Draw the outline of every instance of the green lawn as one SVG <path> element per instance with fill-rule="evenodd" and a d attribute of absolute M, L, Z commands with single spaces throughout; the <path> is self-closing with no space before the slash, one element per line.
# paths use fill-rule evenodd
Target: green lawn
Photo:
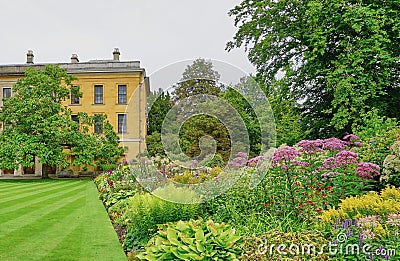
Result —
<path fill-rule="evenodd" d="M 0 180 L 0 260 L 97 260 L 127 260 L 106 212 L 98 196 L 94 183 L 90 180 L 52 180 L 10 181 Z"/>

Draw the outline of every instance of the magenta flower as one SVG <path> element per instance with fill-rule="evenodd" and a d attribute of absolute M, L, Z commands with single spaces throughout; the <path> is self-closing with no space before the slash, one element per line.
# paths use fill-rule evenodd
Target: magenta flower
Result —
<path fill-rule="evenodd" d="M 243 152 L 240 152 L 236 154 L 237 158 L 236 156 L 232 161 L 229 161 L 227 165 L 230 167 L 236 168 L 240 168 L 246 165 L 247 161 L 247 154 Z"/>
<path fill-rule="evenodd" d="M 345 150 L 340 152 L 335 156 L 337 156 L 336 161 L 336 162 L 339 166 L 342 165 L 357 163 L 358 161 L 358 154 L 350 151 Z"/>
<path fill-rule="evenodd" d="M 363 179 L 372 179 L 374 176 L 379 175 L 380 175 L 380 171 L 379 173 L 380 168 L 378 165 L 368 162 L 360 162 L 357 167 L 356 172 L 357 175 Z"/>
<path fill-rule="evenodd" d="M 337 138 L 332 137 L 324 140 L 323 141 L 322 149 L 325 150 L 335 151 L 339 151 L 344 149 L 347 143 Z"/>
<path fill-rule="evenodd" d="M 302 148 L 298 151 L 303 152 L 308 152 L 309 154 L 313 154 L 317 152 L 323 152 L 322 145 L 323 145 L 323 141 L 319 139 L 315 140 L 303 140 L 299 142 L 298 143 L 297 145 Z"/>
<path fill-rule="evenodd" d="M 293 162 L 293 164 L 305 167 L 309 167 L 311 164 L 308 162 L 307 162 L 296 160 L 291 161 Z"/>
<path fill-rule="evenodd" d="M 259 156 L 255 157 L 247 161 L 247 166 L 252 167 L 256 167 L 259 163 L 265 159 L 265 157 L 263 156 Z"/>
<path fill-rule="evenodd" d="M 320 169 L 333 169 L 337 167 L 338 167 L 338 165 L 336 159 L 332 157 L 328 157 L 330 158 L 325 159 L 322 166 L 320 166 Z"/>
<path fill-rule="evenodd" d="M 360 141 L 360 137 L 357 136 L 353 134 L 347 134 L 349 135 L 345 135 L 343 138 L 343 140 L 352 142 L 359 141 Z"/>
<path fill-rule="evenodd" d="M 271 158 L 273 161 L 273 166 L 276 166 L 277 163 L 285 161 L 290 161 L 300 155 L 300 152 L 295 149 L 294 147 L 286 146 L 287 147 L 277 149 Z"/>

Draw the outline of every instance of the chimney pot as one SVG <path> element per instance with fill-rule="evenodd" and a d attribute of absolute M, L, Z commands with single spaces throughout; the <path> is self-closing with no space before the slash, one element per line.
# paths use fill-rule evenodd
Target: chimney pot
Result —
<path fill-rule="evenodd" d="M 28 50 L 27 55 L 27 64 L 32 64 L 34 63 L 33 60 L 34 57 L 33 52 L 32 50 Z"/>
<path fill-rule="evenodd" d="M 114 48 L 113 55 L 113 60 L 115 61 L 119 61 L 120 55 L 120 53 L 119 48 Z"/>
<path fill-rule="evenodd" d="M 76 54 L 72 54 L 71 59 L 71 63 L 79 63 L 78 55 Z"/>

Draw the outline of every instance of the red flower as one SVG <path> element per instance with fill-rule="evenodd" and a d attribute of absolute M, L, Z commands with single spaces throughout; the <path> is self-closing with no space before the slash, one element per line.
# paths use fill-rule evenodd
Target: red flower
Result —
<path fill-rule="evenodd" d="M 264 206 L 267 207 L 270 205 L 267 203 L 265 203 Z"/>
<path fill-rule="evenodd" d="M 323 192 L 322 196 L 325 197 L 328 195 L 324 193 Z"/>
<path fill-rule="evenodd" d="M 298 210 L 299 214 L 300 213 L 304 212 L 302 210 Z"/>
<path fill-rule="evenodd" d="M 322 209 L 321 210 L 320 208 L 315 210 L 319 213 L 323 212 L 322 211 Z"/>
<path fill-rule="evenodd" d="M 327 186 L 326 189 L 328 190 L 330 190 L 334 187 L 330 186 Z"/>

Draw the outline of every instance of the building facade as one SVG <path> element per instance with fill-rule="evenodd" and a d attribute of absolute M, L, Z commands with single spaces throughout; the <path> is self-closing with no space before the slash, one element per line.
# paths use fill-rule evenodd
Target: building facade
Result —
<path fill-rule="evenodd" d="M 75 98 L 72 94 L 70 98 L 63 104 L 71 108 L 73 120 L 79 112 L 85 112 L 91 115 L 98 115 L 103 114 L 107 115 L 107 119 L 117 132 L 120 139 L 120 145 L 124 147 L 126 161 L 136 158 L 138 153 L 144 152 L 145 148 L 146 122 L 146 107 L 147 97 L 150 91 L 149 79 L 146 75 L 145 69 L 140 67 L 140 61 L 120 61 L 120 52 L 116 47 L 113 52 L 113 59 L 107 60 L 93 60 L 86 62 L 80 62 L 76 54 L 71 55 L 71 63 L 59 63 L 60 68 L 66 69 L 68 73 L 72 74 L 78 78 L 72 85 L 78 86 L 83 96 Z M 33 67 L 36 69 L 41 69 L 47 64 L 34 64 L 34 53 L 28 50 L 26 64 L 6 65 L 0 65 L 0 106 L 3 106 L 3 98 L 10 97 L 13 93 L 13 86 L 19 78 L 24 77 L 25 70 L 29 67 Z M 30 174 L 41 175 L 42 166 L 36 161 L 34 170 L 25 170 L 21 168 L 17 170 L 0 170 L 0 175 L 9 174 L 19 175 Z M 94 124 L 93 132 L 102 132 L 102 127 L 101 122 Z"/>

